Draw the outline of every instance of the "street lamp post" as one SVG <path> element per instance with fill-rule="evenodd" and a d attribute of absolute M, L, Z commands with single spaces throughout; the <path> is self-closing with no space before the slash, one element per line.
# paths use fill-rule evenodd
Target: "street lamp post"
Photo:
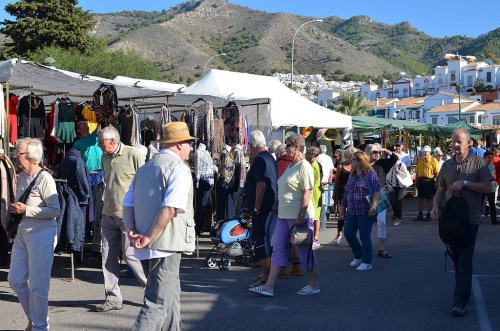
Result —
<path fill-rule="evenodd" d="M 299 26 L 295 32 L 292 42 L 291 65 L 291 82 L 290 86 L 293 91 L 293 85 L 294 73 L 293 75 L 294 67 L 293 65 L 294 61 L 294 49 L 295 39 L 299 31 L 304 25 L 315 22 L 323 22 L 323 20 L 321 19 L 316 19 L 318 20 L 314 20 L 308 21 Z"/>
<path fill-rule="evenodd" d="M 204 73 L 208 72 L 207 71 L 207 67 L 211 60 L 215 58 L 216 57 L 221 56 L 225 56 L 228 54 L 224 53 L 219 53 L 221 54 L 217 54 L 209 58 L 209 59 L 206 63 L 204 69 Z"/>

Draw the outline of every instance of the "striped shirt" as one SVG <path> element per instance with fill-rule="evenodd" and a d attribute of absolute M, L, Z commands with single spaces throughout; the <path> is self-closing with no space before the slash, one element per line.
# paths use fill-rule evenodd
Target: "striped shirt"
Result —
<path fill-rule="evenodd" d="M 370 181 L 372 193 L 380 191 L 379 181 L 377 175 L 374 171 L 370 171 L 364 177 L 359 177 L 354 173 L 349 177 L 342 200 L 341 205 L 346 207 L 346 211 L 353 215 L 364 215 L 369 213 L 370 205 L 366 199 L 366 196 L 370 194 L 367 184 L 367 179 Z"/>

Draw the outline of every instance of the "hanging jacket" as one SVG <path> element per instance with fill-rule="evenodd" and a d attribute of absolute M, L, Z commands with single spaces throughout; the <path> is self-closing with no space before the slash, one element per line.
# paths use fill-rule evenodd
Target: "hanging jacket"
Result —
<path fill-rule="evenodd" d="M 87 167 L 86 169 L 85 163 L 76 149 L 71 149 L 66 157 L 60 162 L 58 177 L 62 179 L 66 179 L 68 187 L 71 188 L 77 198 L 79 205 L 85 205 L 89 203 L 90 187 L 88 180 Z"/>
<path fill-rule="evenodd" d="M 83 245 L 85 233 L 85 221 L 83 213 L 79 205 L 76 197 L 70 188 L 65 185 L 58 185 L 58 191 L 59 197 L 62 197 L 65 205 L 63 210 L 61 203 L 61 212 L 62 218 L 60 236 L 56 247 L 56 251 L 66 251 L 70 250 L 79 252 Z"/>

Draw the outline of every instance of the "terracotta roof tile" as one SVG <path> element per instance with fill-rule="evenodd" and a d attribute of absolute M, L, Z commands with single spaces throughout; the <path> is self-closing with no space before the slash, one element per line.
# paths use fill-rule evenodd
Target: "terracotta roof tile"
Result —
<path fill-rule="evenodd" d="M 443 112 L 458 111 L 459 107 L 458 108 L 458 103 L 449 103 L 451 104 L 446 104 L 437 106 L 427 111 L 427 113 L 436 113 Z M 474 103 L 470 102 L 462 102 L 462 111 L 468 111 L 467 107 L 471 106 Z"/>

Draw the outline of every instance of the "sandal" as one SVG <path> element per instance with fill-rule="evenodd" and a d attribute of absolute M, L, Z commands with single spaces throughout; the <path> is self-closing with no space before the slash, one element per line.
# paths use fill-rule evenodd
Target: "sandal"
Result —
<path fill-rule="evenodd" d="M 265 281 L 261 281 L 259 278 L 259 280 L 253 281 L 248 284 L 248 288 L 251 288 L 256 287 L 262 285 L 266 283 Z"/>
<path fill-rule="evenodd" d="M 307 285 L 297 292 L 298 295 L 311 295 L 320 293 L 320 289 L 319 288 L 315 289 Z"/>
<path fill-rule="evenodd" d="M 380 257 L 387 258 L 392 258 L 392 255 L 389 253 L 384 249 L 383 250 L 379 250 L 378 256 Z"/>
<path fill-rule="evenodd" d="M 272 292 L 267 291 L 262 288 L 262 286 L 255 286 L 257 287 L 249 288 L 249 291 L 265 296 L 272 297 L 274 296 L 274 293 Z"/>
<path fill-rule="evenodd" d="M 402 221 L 400 220 L 398 220 L 394 222 L 394 225 L 395 227 L 400 226 L 402 225 Z"/>

